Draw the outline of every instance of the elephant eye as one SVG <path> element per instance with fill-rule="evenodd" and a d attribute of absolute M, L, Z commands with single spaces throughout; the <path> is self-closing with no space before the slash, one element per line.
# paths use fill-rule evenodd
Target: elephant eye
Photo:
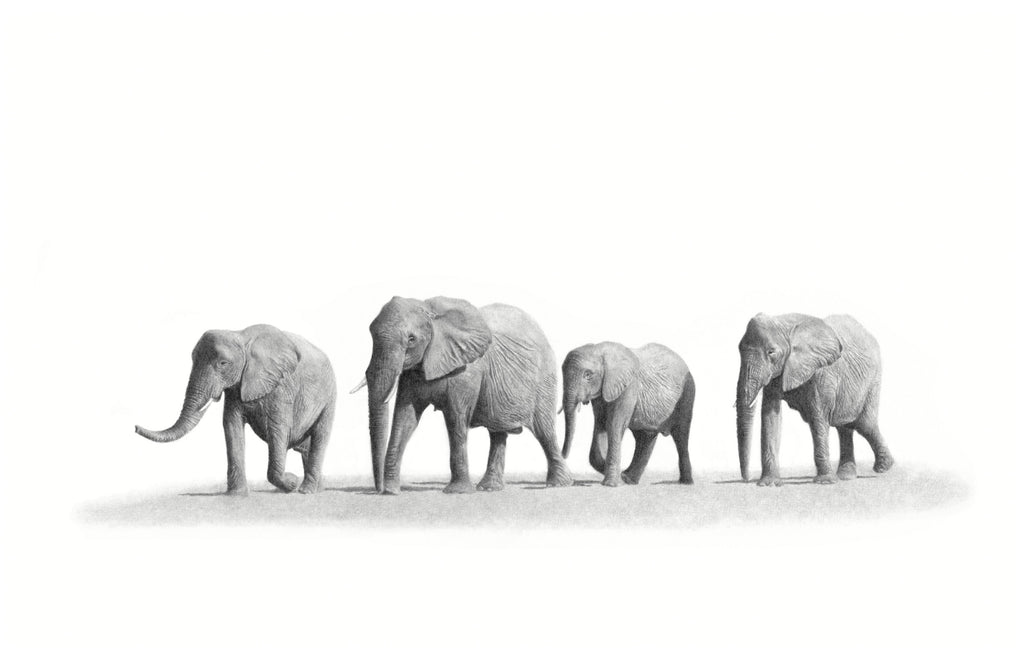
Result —
<path fill-rule="evenodd" d="M 585 370 L 583 374 L 584 377 L 588 379 L 592 377 L 592 372 L 589 370 Z"/>
<path fill-rule="evenodd" d="M 776 350 L 773 348 L 769 348 L 767 351 L 768 356 L 773 356 L 776 354 Z"/>
<path fill-rule="evenodd" d="M 415 335 L 410 334 L 408 337 L 407 342 L 411 345 L 415 343 L 416 339 Z"/>
<path fill-rule="evenodd" d="M 218 365 L 221 367 L 226 367 L 229 363 L 229 361 L 221 359 L 218 363 Z"/>

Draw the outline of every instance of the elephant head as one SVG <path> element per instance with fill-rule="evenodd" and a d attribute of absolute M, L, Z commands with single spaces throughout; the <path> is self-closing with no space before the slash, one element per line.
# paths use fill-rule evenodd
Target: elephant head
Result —
<path fill-rule="evenodd" d="M 438 296 L 424 301 L 394 297 L 384 306 L 369 327 L 373 346 L 371 358 L 363 380 L 352 392 L 368 385 L 369 423 L 375 488 L 379 491 L 383 488 L 384 454 L 387 444 L 389 405 L 397 390 L 400 377 L 406 371 L 421 370 L 426 380 L 439 379 L 465 367 L 482 356 L 492 342 L 492 334 L 480 311 L 467 301 Z"/>
<path fill-rule="evenodd" d="M 271 392 L 284 377 L 294 372 L 299 360 L 298 350 L 286 334 L 269 325 L 257 325 L 239 332 L 219 330 L 208 331 L 202 335 L 192 352 L 192 367 L 182 408 L 177 421 L 171 427 L 161 431 L 151 431 L 136 425 L 135 431 L 142 436 L 156 442 L 176 441 L 192 430 L 198 423 L 211 401 L 219 401 L 225 389 L 238 387 L 241 400 L 247 402 L 256 400 Z"/>
<path fill-rule="evenodd" d="M 618 343 L 604 342 L 597 344 L 588 344 L 572 350 L 563 363 L 563 400 L 562 407 L 565 418 L 565 438 L 562 451 L 563 458 L 567 458 L 570 451 L 575 430 L 577 412 L 582 404 L 589 404 L 592 399 L 599 397 L 605 402 L 612 402 L 618 399 L 629 385 L 638 378 L 640 370 L 639 360 L 633 352 Z"/>
<path fill-rule="evenodd" d="M 820 318 L 799 314 L 790 314 L 773 317 L 760 313 L 749 321 L 746 331 L 739 344 L 741 363 L 736 392 L 738 450 L 742 478 L 747 481 L 751 430 L 755 400 L 759 392 L 775 380 L 781 380 L 778 385 L 781 392 L 793 390 L 808 381 L 816 371 L 835 362 L 842 352 L 842 344 L 835 331 Z"/>

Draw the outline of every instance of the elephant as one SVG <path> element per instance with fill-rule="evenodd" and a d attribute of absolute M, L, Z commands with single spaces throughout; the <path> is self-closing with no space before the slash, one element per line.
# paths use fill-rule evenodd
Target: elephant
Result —
<path fill-rule="evenodd" d="M 680 483 L 693 484 L 688 445 L 695 394 L 695 381 L 687 365 L 679 355 L 664 345 L 652 343 L 633 350 L 614 341 L 580 346 L 568 354 L 563 364 L 563 410 L 565 418 L 565 437 L 562 454 L 568 458 L 575 430 L 576 414 L 582 404 L 592 404 L 595 422 L 589 460 L 592 467 L 604 475 L 603 485 L 613 487 L 621 482 L 636 485 L 646 468 L 659 433 L 673 436 L 679 456 Z M 620 474 L 620 452 L 622 436 L 627 428 L 633 432 L 636 444 L 633 458 L 628 468 Z M 603 455 L 603 446 L 607 446 L 607 460 Z"/>
<path fill-rule="evenodd" d="M 783 400 L 810 425 L 813 441 L 816 470 L 815 483 L 828 484 L 855 478 L 857 474 L 852 433 L 857 432 L 867 440 L 874 453 L 874 472 L 883 473 L 893 466 L 894 460 L 879 429 L 878 414 L 881 378 L 881 359 L 877 340 L 858 322 L 848 315 L 833 315 L 823 319 L 803 314 L 767 315 L 760 313 L 751 319 L 739 344 L 741 359 L 736 398 L 738 451 L 742 478 L 747 482 L 750 439 L 756 395 L 762 391 L 761 461 L 763 470 L 758 486 L 778 486 L 782 484 L 779 472 L 780 407 Z M 829 426 L 838 428 L 840 443 L 839 471 L 833 472 L 829 456 Z"/>
<path fill-rule="evenodd" d="M 181 412 L 176 423 L 163 431 L 151 431 L 136 425 L 135 432 L 154 442 L 170 442 L 180 439 L 197 425 L 211 401 L 216 402 L 226 394 L 223 418 L 228 460 L 227 493 L 243 497 L 248 494 L 244 452 L 244 426 L 247 422 L 259 438 L 267 442 L 269 449 L 267 477 L 270 483 L 283 492 L 317 493 L 322 487 L 322 464 L 329 440 L 335 408 L 336 392 L 334 372 L 328 357 L 306 339 L 263 323 L 239 331 L 209 330 L 202 335 L 192 352 L 192 368 Z M 305 476 L 300 486 L 297 476 L 285 471 L 286 452 L 290 448 L 301 454 Z"/>
<path fill-rule="evenodd" d="M 468 493 L 474 491 L 468 472 L 467 433 L 471 427 L 485 427 L 490 433 L 490 450 L 486 473 L 474 489 L 491 492 L 503 489 L 506 436 L 529 429 L 539 441 L 547 458 L 547 486 L 571 486 L 573 478 L 557 449 L 555 429 L 557 370 L 553 351 L 537 323 L 521 309 L 500 303 L 477 308 L 465 300 L 439 296 L 425 300 L 395 297 L 385 304 L 369 328 L 372 338 L 372 354 L 363 380 L 352 392 L 368 385 L 369 422 L 374 485 L 378 493 L 399 494 L 401 457 L 427 405 L 443 412 L 449 438 L 451 479 L 444 493 Z M 389 403 L 394 400 L 393 422 L 385 453 L 385 439 L 388 435 Z"/>

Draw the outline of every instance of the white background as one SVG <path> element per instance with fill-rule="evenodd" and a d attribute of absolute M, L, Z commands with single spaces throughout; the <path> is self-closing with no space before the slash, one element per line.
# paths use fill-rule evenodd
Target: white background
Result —
<path fill-rule="evenodd" d="M 201 658 L 243 650 L 251 660 L 319 647 L 327 654 L 387 654 L 393 645 L 422 656 L 620 655 L 668 649 L 721 654 L 740 646 L 767 657 L 895 655 L 897 651 L 1007 649 L 1020 644 L 1019 373 L 1021 119 L 1019 17 L 998 3 L 855 3 L 856 9 L 790 2 L 769 13 L 745 2 L 664 7 L 654 3 L 518 3 L 499 9 L 443 2 L 430 14 L 413 4 L 185 3 L 164 10 L 110 2 L 85 13 L 70 3 L 8 4 L 0 15 L 0 164 L 2 513 L 0 649 L 43 655 L 63 646 L 120 656 L 188 648 Z M 720 528 L 696 532 L 392 532 L 316 529 L 105 529 L 76 522 L 81 505 L 125 495 L 223 483 L 225 466 L 218 404 L 189 438 L 159 447 L 132 434 L 133 424 L 165 428 L 180 409 L 193 344 L 203 330 L 266 322 L 303 334 L 331 356 L 342 392 L 325 472 L 370 477 L 365 392 L 349 397 L 370 356 L 369 321 L 393 294 L 422 298 L 439 295 L 516 304 L 540 321 L 559 357 L 585 341 L 663 342 L 687 359 L 698 385 L 691 449 L 695 472 L 736 470 L 733 402 L 739 338 L 755 312 L 851 313 L 877 335 L 886 358 L 881 424 L 899 463 L 954 472 L 972 484 L 971 502 L 951 509 L 865 522 Z M 428 413 L 405 455 L 404 475 L 445 475 L 448 451 L 440 415 Z M 809 431 L 791 411 L 785 416 L 784 464 L 798 471 L 811 463 Z M 537 443 L 526 433 L 509 441 L 508 471 L 543 473 L 544 461 Z M 249 481 L 262 481 L 267 449 L 249 432 Z M 470 469 L 479 477 L 486 459 L 486 432 L 470 437 Z M 585 476 L 589 411 L 570 467 Z M 675 448 L 662 440 L 651 468 L 672 470 Z M 862 468 L 871 462 L 865 442 L 857 441 Z"/>

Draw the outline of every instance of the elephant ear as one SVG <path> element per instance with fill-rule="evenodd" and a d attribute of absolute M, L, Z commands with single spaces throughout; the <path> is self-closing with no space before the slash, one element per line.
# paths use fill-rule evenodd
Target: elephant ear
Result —
<path fill-rule="evenodd" d="M 300 359 L 297 347 L 286 334 L 275 328 L 267 326 L 260 329 L 255 336 L 246 345 L 246 364 L 241 377 L 241 399 L 247 402 L 259 399 L 270 393 L 285 377 L 294 373 Z"/>
<path fill-rule="evenodd" d="M 425 351 L 422 364 L 424 374 L 427 380 L 438 379 L 480 358 L 492 342 L 492 333 L 479 310 L 467 301 L 444 297 L 436 297 L 425 301 L 431 323 L 433 336 Z"/>
<path fill-rule="evenodd" d="M 835 362 L 842 353 L 842 343 L 834 330 L 819 318 L 809 318 L 795 326 L 790 335 L 790 350 L 783 371 L 782 391 L 788 391 L 796 388 L 810 379 L 814 372 Z"/>
<path fill-rule="evenodd" d="M 638 378 L 640 370 L 640 364 L 638 359 L 632 351 L 625 347 L 616 343 L 608 343 L 603 349 L 604 372 L 602 386 L 602 398 L 607 402 L 611 402 L 619 398 L 628 386 Z"/>

